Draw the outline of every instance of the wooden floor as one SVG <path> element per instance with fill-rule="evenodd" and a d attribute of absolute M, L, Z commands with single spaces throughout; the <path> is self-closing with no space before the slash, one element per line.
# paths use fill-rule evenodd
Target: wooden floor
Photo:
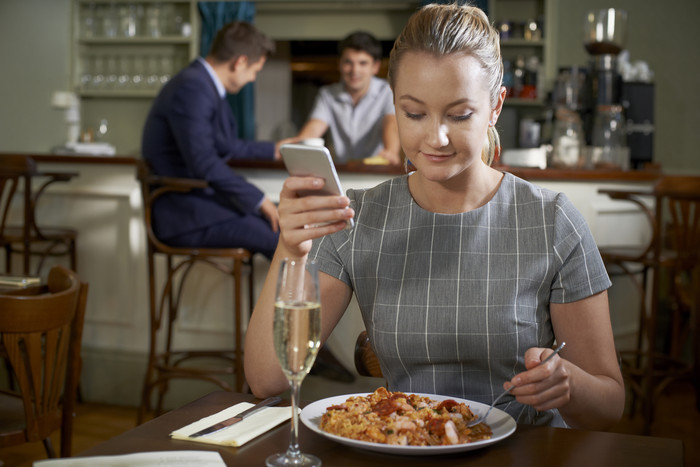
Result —
<path fill-rule="evenodd" d="M 685 467 L 700 466 L 700 413 L 695 408 L 695 401 L 692 386 L 681 382 L 669 387 L 659 402 L 656 414 L 656 420 L 652 428 L 652 435 L 683 440 L 685 452 Z M 76 419 L 73 444 L 73 453 L 78 453 L 115 436 L 135 426 L 136 409 L 88 403 L 79 405 Z M 0 467 L 14 466 L 19 467 L 31 466 L 33 461 L 46 458 L 41 442 L 37 442 L 17 447 L 0 449 Z M 632 434 L 641 434 L 641 420 L 625 417 L 613 431 Z M 54 447 L 59 448 L 59 437 L 56 433 L 53 437 Z"/>

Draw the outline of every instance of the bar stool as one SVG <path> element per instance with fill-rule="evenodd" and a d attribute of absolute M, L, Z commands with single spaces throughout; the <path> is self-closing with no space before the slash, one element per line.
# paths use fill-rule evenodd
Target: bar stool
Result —
<path fill-rule="evenodd" d="M 17 154 L 1 154 L 0 159 L 0 195 L 2 199 L 2 218 L 0 224 L 0 243 L 6 250 L 6 273 L 12 273 L 12 254 L 19 254 L 23 256 L 23 274 L 40 274 L 43 264 L 48 257 L 68 257 L 71 270 L 77 271 L 77 254 L 76 247 L 77 231 L 71 228 L 56 226 L 39 226 L 36 215 L 36 209 L 40 198 L 49 185 L 70 180 L 79 174 L 71 172 L 42 172 L 38 170 L 34 159 L 29 156 Z M 7 221 L 9 212 L 13 205 L 13 198 L 19 186 L 20 179 L 24 183 L 22 203 L 23 216 L 21 225 L 9 225 Z M 43 182 L 36 191 L 31 190 L 33 178 L 42 178 Z M 40 258 L 35 272 L 30 272 L 30 261 L 32 257 Z"/>
<path fill-rule="evenodd" d="M 251 308 L 254 300 L 253 285 L 253 253 L 243 248 L 213 248 L 171 247 L 160 241 L 155 234 L 152 225 L 152 207 L 155 201 L 165 194 L 175 192 L 184 193 L 208 187 L 207 182 L 202 180 L 166 177 L 152 175 L 147 165 L 142 161 L 138 167 L 138 176 L 141 186 L 147 238 L 149 285 L 150 332 L 148 365 L 145 376 L 137 422 L 141 424 L 147 412 L 151 412 L 151 399 L 153 391 L 157 389 L 158 397 L 155 412 L 156 416 L 161 413 L 164 396 L 172 379 L 191 379 L 208 381 L 228 391 L 234 390 L 225 378 L 235 376 L 235 390 L 242 393 L 247 390 L 243 369 L 243 308 L 242 301 L 243 277 L 247 277 L 248 304 Z M 176 350 L 173 340 L 173 326 L 176 321 L 184 284 L 188 275 L 196 263 L 209 265 L 231 276 L 234 282 L 234 340 L 232 348 L 215 350 Z M 155 263 L 157 255 L 164 256 L 166 264 L 165 281 L 159 294 L 156 288 L 156 270 Z M 226 366 L 188 366 L 182 365 L 195 359 L 212 359 L 222 359 Z M 160 330 L 164 329 L 165 344 L 159 342 Z M 250 316 L 250 308 L 246 311 Z"/>
<path fill-rule="evenodd" d="M 641 302 L 637 348 L 629 352 L 619 352 L 623 358 L 622 372 L 634 397 L 641 399 L 644 430 L 648 434 L 653 418 L 654 401 L 669 383 L 680 378 L 690 379 L 695 385 L 697 407 L 700 411 L 700 328 L 698 321 L 700 306 L 700 177 L 668 175 L 658 181 L 651 192 L 604 190 L 599 191 L 614 199 L 631 201 L 640 207 L 650 222 L 652 237 L 649 244 L 637 250 L 631 249 L 625 251 L 618 248 L 600 248 L 601 254 L 607 266 L 615 265 L 631 276 L 641 273 L 642 279 L 638 280 Z M 668 298 L 670 307 L 670 323 L 667 337 L 668 349 L 662 350 L 658 348 L 660 306 L 662 298 Z M 683 354 L 683 347 L 687 340 L 691 341 L 690 362 Z M 647 272 L 651 272 L 650 299 L 647 303 Z M 651 196 L 654 202 L 653 212 L 645 202 Z"/>

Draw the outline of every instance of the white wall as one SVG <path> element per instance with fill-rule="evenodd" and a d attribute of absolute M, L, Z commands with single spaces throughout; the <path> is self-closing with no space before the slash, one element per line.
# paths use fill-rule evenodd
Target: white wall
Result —
<path fill-rule="evenodd" d="M 62 111 L 51 109 L 51 96 L 54 91 L 68 91 L 70 76 L 70 0 L 1 0 L 0 5 L 0 81 L 0 151 L 46 152 L 53 146 L 65 143 L 66 133 Z"/>

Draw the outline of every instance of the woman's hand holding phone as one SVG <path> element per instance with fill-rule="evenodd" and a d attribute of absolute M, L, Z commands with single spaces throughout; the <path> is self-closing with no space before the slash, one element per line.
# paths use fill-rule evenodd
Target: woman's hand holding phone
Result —
<path fill-rule="evenodd" d="M 321 190 L 324 186 L 324 180 L 316 177 L 300 177 L 290 176 L 285 181 L 281 192 L 278 210 L 280 217 L 280 241 L 291 257 L 303 257 L 311 250 L 311 240 L 345 229 L 347 221 L 354 216 L 354 211 L 349 207 L 350 201 L 346 196 L 328 195 L 324 194 L 317 196 L 313 195 L 313 191 Z M 304 192 L 304 196 L 299 195 Z"/>

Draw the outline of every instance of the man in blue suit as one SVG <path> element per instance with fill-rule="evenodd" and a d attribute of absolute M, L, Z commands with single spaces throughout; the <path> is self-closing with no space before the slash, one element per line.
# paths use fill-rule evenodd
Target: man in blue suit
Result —
<path fill-rule="evenodd" d="M 174 246 L 225 247 L 239 247 L 271 257 L 277 245 L 279 219 L 276 207 L 259 189 L 234 172 L 226 163 L 232 159 L 279 160 L 279 146 L 296 138 L 273 143 L 238 139 L 236 120 L 225 97 L 227 92 L 236 94 L 246 84 L 255 80 L 269 55 L 274 52 L 274 43 L 249 23 L 235 21 L 218 30 L 207 58 L 197 58 L 164 86 L 155 100 L 146 120 L 142 141 L 142 157 L 150 166 L 153 173 L 164 176 L 203 179 L 209 183 L 209 188 L 186 194 L 169 194 L 160 199 L 153 208 L 155 234 L 163 241 Z"/>

